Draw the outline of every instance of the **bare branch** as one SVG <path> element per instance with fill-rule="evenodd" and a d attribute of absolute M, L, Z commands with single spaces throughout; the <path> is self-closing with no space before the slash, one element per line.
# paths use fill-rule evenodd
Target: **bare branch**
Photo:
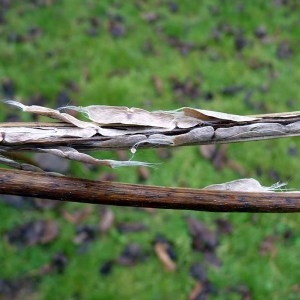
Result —
<path fill-rule="evenodd" d="M 128 184 L 112 182 L 103 182 L 67 177 L 60 177 L 42 173 L 22 171 L 16 171 L 0 169 L 0 193 L 5 194 L 28 196 L 66 201 L 123 206 L 146 207 L 173 209 L 178 209 L 219 212 L 300 212 L 300 192 L 249 192 L 225 191 L 198 189 L 174 188 Z"/>

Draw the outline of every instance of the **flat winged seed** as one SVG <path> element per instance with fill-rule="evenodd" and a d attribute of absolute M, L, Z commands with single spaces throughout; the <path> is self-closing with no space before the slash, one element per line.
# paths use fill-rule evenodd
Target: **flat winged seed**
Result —
<path fill-rule="evenodd" d="M 230 191 L 254 192 L 269 192 L 274 190 L 273 186 L 269 187 L 265 187 L 261 185 L 258 181 L 252 178 L 243 178 L 245 179 L 240 179 L 220 184 L 216 184 L 210 185 L 202 189 L 207 190 Z"/>
<path fill-rule="evenodd" d="M 175 121 L 176 123 L 176 127 L 184 129 L 185 128 L 191 128 L 203 123 L 202 120 L 197 119 L 197 118 L 186 116 L 180 114 L 178 117 L 177 115 Z"/>
<path fill-rule="evenodd" d="M 86 128 L 90 127 L 97 128 L 99 127 L 95 124 L 88 122 L 81 121 L 70 115 L 65 113 L 61 113 L 57 110 L 35 105 L 27 106 L 19 102 L 11 100 L 7 100 L 9 101 L 5 101 L 5 103 L 21 108 L 23 111 L 45 116 L 62 121 L 68 123 L 70 123 L 80 128 Z"/>
<path fill-rule="evenodd" d="M 297 122 L 296 122 L 286 125 L 286 130 L 287 128 L 288 132 L 292 134 L 293 133 L 299 133 L 300 131 L 300 121 L 299 121 Z"/>
<path fill-rule="evenodd" d="M 99 148 L 107 150 L 114 149 L 126 149 L 131 148 L 135 145 L 147 139 L 146 135 L 138 134 L 136 135 L 128 136 L 127 135 L 125 139 L 124 136 L 118 136 L 102 141 L 92 141 L 89 145 L 89 142 L 86 142 L 85 145 L 90 146 L 91 144 L 93 149 L 99 149 Z"/>
<path fill-rule="evenodd" d="M 258 123 L 256 124 L 247 125 L 241 126 L 236 126 L 225 128 L 220 128 L 216 129 L 215 134 L 215 138 L 216 140 L 223 139 L 227 139 L 238 140 L 242 138 L 252 138 L 264 136 L 274 136 L 272 135 L 277 134 L 281 135 L 288 131 L 287 130 L 285 126 L 281 124 L 277 123 Z"/>
<path fill-rule="evenodd" d="M 128 136 L 133 135 L 140 134 L 144 133 L 147 134 L 150 132 L 160 132 L 169 131 L 169 129 L 167 128 L 163 128 L 144 126 L 121 126 L 123 127 L 117 129 L 113 128 L 101 127 L 99 125 L 98 133 L 103 136 L 110 137 L 114 137 L 128 135 Z"/>
<path fill-rule="evenodd" d="M 225 128 L 218 128 L 216 129 L 214 138 L 217 140 L 220 139 L 229 139 L 227 138 L 234 139 L 232 138 L 239 139 L 237 138 L 248 136 L 246 137 L 251 137 L 251 126 L 247 125 L 245 126 L 236 126 Z"/>
<path fill-rule="evenodd" d="M 23 127 L 13 127 L 9 128 L 0 128 L 2 135 L 4 138 L 3 142 L 10 143 L 21 143 L 29 141 L 33 141 L 48 138 L 52 136 L 54 136 L 55 132 L 53 129 L 47 130 Z"/>
<path fill-rule="evenodd" d="M 147 142 L 148 143 L 154 144 L 159 146 L 162 145 L 172 145 L 174 144 L 173 139 L 175 139 L 171 136 L 167 136 L 162 134 L 153 134 L 148 137 Z"/>
<path fill-rule="evenodd" d="M 56 128 L 52 127 L 42 128 L 18 127 L 5 127 L 1 128 L 0 127 L 0 131 L 4 139 L 3 141 L 7 143 L 20 143 L 40 140 L 47 139 L 62 137 L 71 137 L 88 138 L 94 136 L 97 132 L 97 130 L 93 128 Z"/>
<path fill-rule="evenodd" d="M 279 118 L 281 119 L 295 117 L 299 117 L 300 115 L 300 111 L 291 111 L 293 112 L 289 112 L 271 113 L 265 114 L 251 115 L 251 117 L 260 118 L 258 119 L 271 118 Z"/>
<path fill-rule="evenodd" d="M 251 131 L 255 132 L 259 132 L 260 134 L 267 135 L 273 135 L 276 133 L 280 134 L 284 134 L 287 131 L 284 125 L 277 123 L 259 123 L 250 125 L 252 127 L 251 130 Z"/>
<path fill-rule="evenodd" d="M 106 125 L 119 124 L 124 125 L 147 126 L 166 128 L 171 129 L 175 128 L 174 116 L 170 113 L 157 111 L 158 112 L 151 112 L 141 109 L 137 108 L 119 107 L 115 106 L 95 105 L 84 107 L 67 107 L 65 108 L 77 110 L 84 113 L 88 119 L 101 125 Z"/>
<path fill-rule="evenodd" d="M 62 121 L 73 124 L 74 125 L 77 127 L 82 128 L 94 128 L 99 129 L 99 126 L 90 122 L 88 122 L 82 121 L 68 114 L 64 113 L 61 113 L 57 112 L 60 114 L 54 115 L 57 117 L 54 117 Z"/>
<path fill-rule="evenodd" d="M 213 127 L 211 126 L 204 126 L 206 127 L 202 127 L 193 129 L 187 133 L 178 135 L 178 136 L 173 137 L 173 142 L 175 146 L 184 145 L 188 145 L 197 144 L 203 142 L 211 141 L 215 132 Z"/>
<path fill-rule="evenodd" d="M 173 139 L 175 138 L 171 136 L 166 136 L 162 134 L 153 134 L 146 138 L 137 142 L 131 147 L 131 151 L 133 154 L 136 153 L 138 147 L 143 144 L 150 144 L 158 146 L 169 145 L 174 145 Z"/>
<path fill-rule="evenodd" d="M 187 116 L 193 117 L 199 119 L 203 121 L 212 121 L 219 120 L 230 121 L 239 122 L 248 121 L 252 121 L 260 119 L 259 117 L 245 116 L 236 115 L 213 111 L 196 109 L 187 107 L 185 107 L 178 110 L 181 111 Z"/>
<path fill-rule="evenodd" d="M 98 159 L 97 159 L 87 154 L 79 152 L 73 148 L 69 147 L 57 147 L 53 149 L 36 149 L 42 152 L 49 153 L 62 157 L 72 160 L 97 165 L 104 165 L 112 167 L 112 168 L 124 166 L 152 166 L 152 164 L 150 163 L 141 162 L 137 161 L 130 161 L 132 160 L 126 161 L 102 160 Z"/>

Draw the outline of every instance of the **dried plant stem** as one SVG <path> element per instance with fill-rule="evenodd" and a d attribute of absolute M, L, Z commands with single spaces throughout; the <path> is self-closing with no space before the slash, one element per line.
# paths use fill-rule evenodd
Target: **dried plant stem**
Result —
<path fill-rule="evenodd" d="M 300 212 L 300 193 L 278 192 L 279 193 L 267 192 L 260 193 L 246 192 L 238 192 L 216 191 L 196 189 L 178 188 L 171 188 L 111 182 L 103 182 L 60 176 L 55 176 L 43 173 L 24 171 L 16 171 L 4 169 L 0 169 L 0 194 L 7 194 L 29 196 L 34 197 L 86 203 L 100 204 L 124 206 L 145 207 L 172 209 L 179 209 L 220 212 Z"/>
<path fill-rule="evenodd" d="M 168 147 L 223 143 L 230 143 L 297 136 L 300 136 L 300 117 L 292 118 L 268 118 L 261 120 L 242 122 L 217 122 L 190 128 L 177 128 L 168 131 L 150 128 L 148 129 L 136 130 L 130 127 L 120 129 L 124 134 L 109 136 L 104 136 L 97 134 L 89 136 L 84 136 L 87 132 L 88 128 L 78 128 L 67 123 L 1 123 L 0 128 L 3 139 L 1 143 L 0 150 L 7 152 L 10 151 L 39 151 L 39 149 L 49 149 L 63 146 L 71 147 L 77 150 L 111 150 L 139 148 Z M 76 130 L 76 134 L 74 136 L 74 130 Z M 33 129 L 32 133 L 29 129 Z"/>

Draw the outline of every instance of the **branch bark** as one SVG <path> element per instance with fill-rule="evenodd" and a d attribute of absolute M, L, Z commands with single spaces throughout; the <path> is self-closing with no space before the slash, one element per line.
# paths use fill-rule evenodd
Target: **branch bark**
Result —
<path fill-rule="evenodd" d="M 104 182 L 60 176 L 56 176 L 43 173 L 24 171 L 17 171 L 4 169 L 0 169 L 0 193 L 26 196 L 84 203 L 101 204 L 123 206 L 146 207 L 172 209 L 179 209 L 218 212 L 267 212 L 271 213 L 296 212 L 300 212 L 300 193 L 284 192 L 267 192 L 261 193 L 216 191 L 196 189 L 180 188 L 175 188 L 118 183 L 114 182 Z"/>

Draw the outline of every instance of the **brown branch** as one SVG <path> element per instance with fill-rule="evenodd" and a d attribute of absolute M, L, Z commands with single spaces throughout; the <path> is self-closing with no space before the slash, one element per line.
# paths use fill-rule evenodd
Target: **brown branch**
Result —
<path fill-rule="evenodd" d="M 16 171 L 4 169 L 0 169 L 0 194 L 9 194 L 76 202 L 124 206 L 145 207 L 172 209 L 179 209 L 220 212 L 300 212 L 300 193 L 278 192 L 279 193 L 269 192 L 262 193 L 242 192 L 235 192 L 213 191 L 197 189 L 177 188 L 172 188 L 121 183 L 96 181 L 60 176 L 56 176 L 42 173 L 23 171 Z"/>

